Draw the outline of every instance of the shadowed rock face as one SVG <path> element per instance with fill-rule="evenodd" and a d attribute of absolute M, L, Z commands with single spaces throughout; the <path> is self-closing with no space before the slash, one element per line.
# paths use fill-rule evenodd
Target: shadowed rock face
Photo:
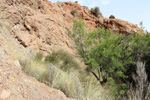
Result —
<path fill-rule="evenodd" d="M 51 52 L 51 48 L 63 48 L 69 52 L 74 54 L 77 51 L 75 51 L 73 39 L 69 37 L 66 33 L 67 33 L 66 28 L 71 30 L 73 25 L 72 19 L 79 19 L 84 18 L 84 22 L 92 29 L 99 27 L 104 27 L 108 29 L 112 29 L 115 33 L 116 32 L 127 34 L 131 34 L 131 32 L 140 32 L 140 28 L 135 25 L 119 19 L 108 19 L 102 16 L 96 17 L 91 13 L 89 9 L 80 5 L 76 3 L 66 2 L 58 2 L 54 4 L 47 0 L 1 0 L 0 3 L 0 99 L 9 100 L 70 100 L 61 92 L 50 88 L 41 83 L 38 82 L 34 79 L 26 76 L 21 70 L 18 62 L 13 60 L 22 55 L 27 54 L 29 48 L 33 50 L 42 52 L 46 55 Z M 77 12 L 74 17 L 70 12 L 75 9 Z"/>

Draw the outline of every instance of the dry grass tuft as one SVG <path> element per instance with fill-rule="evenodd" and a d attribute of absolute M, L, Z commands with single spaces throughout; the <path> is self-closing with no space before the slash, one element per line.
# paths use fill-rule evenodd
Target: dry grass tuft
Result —
<path fill-rule="evenodd" d="M 41 54 L 37 54 L 33 59 L 26 60 L 23 62 L 22 63 L 22 70 L 31 76 L 35 77 L 35 78 L 41 82 L 42 82 L 51 87 L 54 88 L 58 89 L 65 93 L 66 96 L 77 99 L 81 99 L 86 98 L 89 100 L 110 100 L 112 99 L 107 99 L 107 94 L 106 96 L 104 90 L 99 83 L 93 77 L 89 79 L 87 78 L 85 78 L 84 82 L 81 81 L 84 75 L 83 76 L 84 70 L 83 73 L 80 73 L 76 71 L 75 72 L 72 70 L 69 72 L 68 73 L 69 69 L 67 72 L 63 71 L 60 68 L 62 67 L 57 67 L 54 65 L 50 63 L 45 62 L 45 60 L 43 60 L 43 56 Z M 56 58 L 61 58 L 61 56 L 56 55 Z M 69 68 L 70 63 L 69 65 L 65 68 Z"/>

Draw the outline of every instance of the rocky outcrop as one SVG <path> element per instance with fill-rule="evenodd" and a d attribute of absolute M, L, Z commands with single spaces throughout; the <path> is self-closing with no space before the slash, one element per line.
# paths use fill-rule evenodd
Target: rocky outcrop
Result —
<path fill-rule="evenodd" d="M 14 59 L 18 59 L 23 57 L 26 55 L 28 55 L 28 57 L 34 54 L 32 51 L 27 48 L 25 48 L 21 45 L 20 44 L 17 39 L 10 34 L 11 32 L 8 26 L 9 26 L 6 22 L 1 19 L 0 20 L 0 100 L 44 100 L 73 100 L 68 98 L 61 92 L 61 91 L 53 89 L 49 87 L 44 84 L 39 82 L 33 78 L 28 76 L 24 73 L 21 71 L 21 67 L 19 61 Z"/>
<path fill-rule="evenodd" d="M 104 27 L 108 29 L 112 29 L 115 32 L 130 34 L 133 32 L 140 32 L 140 28 L 139 27 L 135 25 L 119 19 L 108 19 L 102 16 L 96 17 L 92 14 L 88 8 L 84 7 L 83 7 L 77 3 L 67 2 L 60 2 L 54 3 L 54 4 L 47 0 L 2 0 L 0 6 L 2 7 L 0 8 L 1 14 L 0 19 L 4 19 L 5 21 L 9 22 L 9 26 L 12 34 L 26 49 L 26 47 L 31 48 L 37 51 L 40 51 L 46 54 L 51 52 L 51 50 L 49 49 L 56 48 L 64 48 L 67 50 L 71 52 L 75 52 L 74 50 L 74 46 L 73 39 L 70 38 L 66 33 L 66 29 L 72 29 L 73 24 L 72 21 L 74 19 L 79 19 L 83 18 L 85 22 L 89 27 L 93 29 L 97 27 Z M 70 13 L 72 10 L 76 10 L 77 12 L 76 16 L 75 16 Z"/>
<path fill-rule="evenodd" d="M 105 21 L 104 19 L 104 24 L 103 24 L 106 29 L 110 29 L 115 32 L 126 34 L 132 34 L 133 32 L 140 33 L 141 33 L 140 28 L 138 26 L 128 22 L 118 19 L 106 19 Z"/>

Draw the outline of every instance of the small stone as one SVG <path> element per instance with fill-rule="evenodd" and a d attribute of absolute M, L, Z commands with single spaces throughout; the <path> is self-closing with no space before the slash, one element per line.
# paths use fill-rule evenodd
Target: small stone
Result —
<path fill-rule="evenodd" d="M 21 67 L 20 63 L 17 59 L 16 61 L 14 61 L 15 66 L 20 67 Z"/>
<path fill-rule="evenodd" d="M 11 94 L 10 91 L 4 90 L 3 90 L 0 96 L 0 98 L 5 100 L 5 99 L 9 98 Z"/>

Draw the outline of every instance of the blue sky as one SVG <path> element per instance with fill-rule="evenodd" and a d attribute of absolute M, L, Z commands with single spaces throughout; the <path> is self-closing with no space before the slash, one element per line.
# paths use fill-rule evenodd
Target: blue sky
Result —
<path fill-rule="evenodd" d="M 139 25 L 139 24 L 142 20 L 144 28 L 150 32 L 150 0 L 58 0 L 60 1 L 64 1 L 62 2 L 69 1 L 73 1 L 71 2 L 78 1 L 79 3 L 80 4 L 86 6 L 90 8 L 97 6 L 101 8 L 100 9 L 104 17 L 109 17 L 110 15 L 114 15 L 115 17 L 132 23 L 135 24 Z M 49 0 L 53 2 L 53 3 L 59 1 L 57 0 Z"/>

